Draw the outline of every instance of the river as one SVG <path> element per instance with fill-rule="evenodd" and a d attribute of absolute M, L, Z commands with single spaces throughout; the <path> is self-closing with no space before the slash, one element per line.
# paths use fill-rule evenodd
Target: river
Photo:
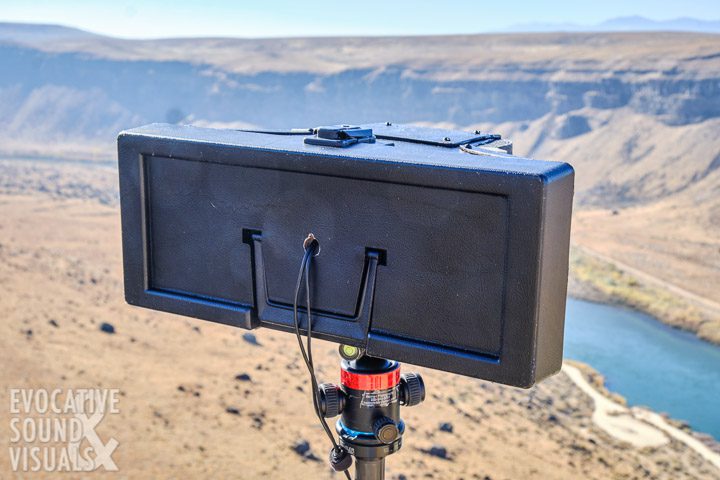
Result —
<path fill-rule="evenodd" d="M 686 421 L 696 430 L 707 433 L 720 440 L 720 347 L 699 340 L 692 334 L 670 328 L 649 316 L 629 309 L 577 300 L 568 298 L 565 337 L 565 357 L 581 361 L 590 365 L 605 377 L 607 388 L 625 397 L 630 405 L 645 405 L 659 412 L 666 412 L 673 418 Z"/>

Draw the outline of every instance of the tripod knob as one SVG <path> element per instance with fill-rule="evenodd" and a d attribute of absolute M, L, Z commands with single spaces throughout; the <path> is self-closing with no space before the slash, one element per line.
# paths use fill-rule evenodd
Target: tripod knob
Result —
<path fill-rule="evenodd" d="M 425 391 L 424 382 L 420 374 L 414 373 L 408 373 L 401 375 L 400 384 L 401 404 L 405 406 L 414 406 L 420 404 L 425 398 Z"/>
<path fill-rule="evenodd" d="M 325 383 L 318 386 L 320 406 L 325 418 L 331 418 L 339 415 L 344 408 L 345 398 L 343 393 L 338 386 L 330 383 Z"/>
<path fill-rule="evenodd" d="M 376 437 L 379 441 L 385 444 L 390 444 L 398 438 L 399 434 L 399 430 L 395 422 L 391 419 L 387 417 L 381 417 L 375 421 L 373 425 L 373 430 Z"/>

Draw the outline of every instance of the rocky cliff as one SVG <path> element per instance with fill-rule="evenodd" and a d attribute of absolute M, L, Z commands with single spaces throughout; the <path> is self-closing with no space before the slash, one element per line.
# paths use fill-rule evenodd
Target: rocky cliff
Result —
<path fill-rule="evenodd" d="M 630 112 L 651 116 L 668 125 L 690 125 L 720 116 L 720 37 L 714 35 L 654 33 L 483 35 L 455 37 L 239 40 L 222 39 L 130 41 L 69 32 L 19 30 L 0 24 L 0 120 L 5 134 L 17 138 L 37 131 L 67 142 L 111 139 L 119 128 L 150 121 L 180 121 L 239 122 L 266 127 L 390 119 L 400 122 L 450 123 L 465 128 L 479 123 L 532 122 L 547 116 L 566 116 L 553 124 L 551 135 L 565 140 L 591 131 L 592 121 L 577 111 L 588 108 L 603 111 L 625 108 Z"/>

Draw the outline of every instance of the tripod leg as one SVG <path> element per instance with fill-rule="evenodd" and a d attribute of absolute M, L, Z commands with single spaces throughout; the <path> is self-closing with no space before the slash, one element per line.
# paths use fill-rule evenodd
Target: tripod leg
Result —
<path fill-rule="evenodd" d="M 356 471 L 355 480 L 384 480 L 385 476 L 385 458 L 380 458 L 378 459 L 367 460 L 361 459 L 356 459 Z"/>

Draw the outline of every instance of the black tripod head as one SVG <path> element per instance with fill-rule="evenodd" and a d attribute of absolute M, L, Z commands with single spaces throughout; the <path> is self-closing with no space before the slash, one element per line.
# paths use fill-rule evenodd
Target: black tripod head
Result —
<path fill-rule="evenodd" d="M 350 454 L 356 459 L 356 480 L 380 480 L 384 478 L 384 459 L 401 448 L 405 424 L 400 416 L 400 406 L 415 406 L 425 399 L 425 388 L 421 375 L 414 373 L 401 374 L 399 362 L 364 355 L 361 350 L 351 346 L 340 345 L 340 353 L 343 358 L 341 365 L 341 385 L 326 383 L 319 385 L 318 398 L 321 411 L 326 418 L 341 416 L 336 423 L 336 430 L 340 439 L 340 447 L 345 453 L 332 449 L 330 456 L 331 464 L 336 471 L 345 471 L 351 466 Z"/>

